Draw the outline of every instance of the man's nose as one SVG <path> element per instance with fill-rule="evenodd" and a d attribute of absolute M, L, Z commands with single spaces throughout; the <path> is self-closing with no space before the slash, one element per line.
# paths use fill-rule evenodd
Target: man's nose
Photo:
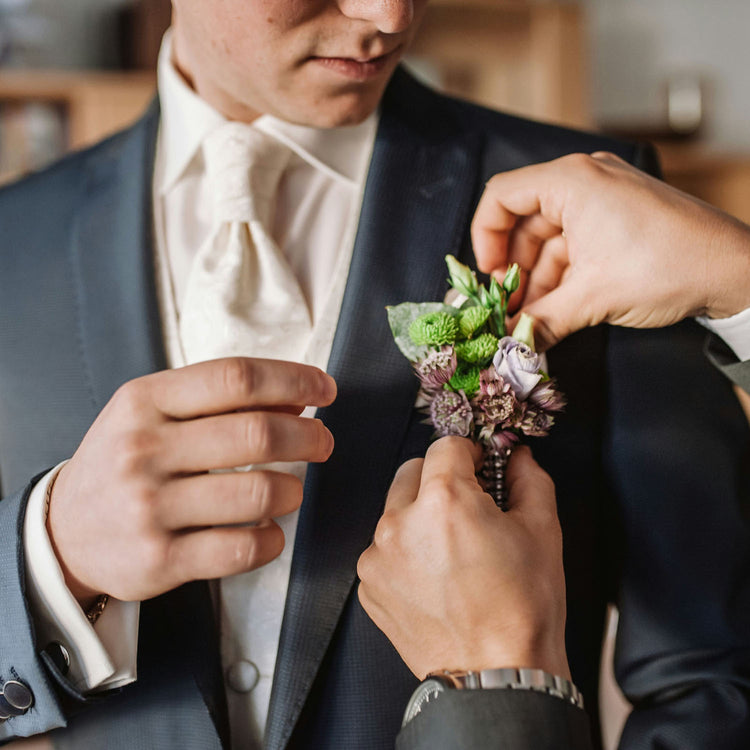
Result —
<path fill-rule="evenodd" d="M 370 21 L 375 24 L 380 32 L 391 34 L 405 31 L 410 25 L 414 18 L 414 0 L 337 0 L 342 13 L 351 18 Z"/>

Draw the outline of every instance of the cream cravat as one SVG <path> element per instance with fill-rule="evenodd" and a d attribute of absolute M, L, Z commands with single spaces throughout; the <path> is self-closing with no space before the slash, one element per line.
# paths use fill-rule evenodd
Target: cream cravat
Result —
<path fill-rule="evenodd" d="M 213 199 L 213 231 L 199 251 L 190 272 L 180 315 L 179 330 L 186 363 L 234 355 L 252 356 L 257 350 L 279 359 L 300 359 L 299 340 L 311 332 L 309 308 L 295 276 L 269 231 L 273 217 L 275 198 L 282 174 L 292 155 L 289 148 L 274 138 L 246 124 L 229 122 L 212 132 L 203 144 L 203 153 Z"/>

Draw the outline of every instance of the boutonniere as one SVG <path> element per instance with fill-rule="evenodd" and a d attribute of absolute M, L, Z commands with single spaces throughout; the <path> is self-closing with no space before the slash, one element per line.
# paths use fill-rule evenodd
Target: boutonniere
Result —
<path fill-rule="evenodd" d="M 389 322 L 396 344 L 412 364 L 421 385 L 417 404 L 424 409 L 437 437 L 452 435 L 470 438 L 482 446 L 485 458 L 479 477 L 500 508 L 504 502 L 504 469 L 511 451 L 524 436 L 545 437 L 554 422 L 554 415 L 564 407 L 564 399 L 544 369 L 544 357 L 534 350 L 533 319 L 523 314 L 511 336 L 506 331 L 509 296 L 519 287 L 519 267 L 515 264 L 509 268 L 502 283 L 493 278 L 488 288 L 478 282 L 472 270 L 448 254 L 449 282 L 455 298 L 451 305 L 438 302 L 417 303 L 407 302 L 387 308 Z"/>

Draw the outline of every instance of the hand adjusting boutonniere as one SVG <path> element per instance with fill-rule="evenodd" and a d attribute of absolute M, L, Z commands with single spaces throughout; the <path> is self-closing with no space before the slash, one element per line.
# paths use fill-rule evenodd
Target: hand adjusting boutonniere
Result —
<path fill-rule="evenodd" d="M 452 305 L 436 302 L 403 304 L 387 308 L 390 327 L 399 349 L 412 363 L 421 383 L 418 404 L 424 407 L 437 437 L 452 435 L 470 438 L 483 447 L 485 459 L 479 477 L 500 508 L 504 506 L 504 469 L 511 451 L 524 435 L 537 437 L 546 436 L 554 421 L 554 414 L 562 409 L 565 402 L 554 383 L 542 369 L 543 357 L 535 352 L 532 318 L 523 314 L 511 337 L 505 332 L 509 297 L 519 286 L 519 268 L 515 264 L 509 268 L 501 285 L 494 277 L 488 289 L 478 283 L 474 272 L 448 254 L 449 284 L 459 294 Z"/>

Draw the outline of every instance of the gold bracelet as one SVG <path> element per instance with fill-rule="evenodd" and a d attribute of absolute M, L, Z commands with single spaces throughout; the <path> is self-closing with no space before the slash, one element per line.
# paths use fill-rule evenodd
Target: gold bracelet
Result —
<path fill-rule="evenodd" d="M 85 612 L 85 616 L 93 626 L 102 614 L 109 601 L 109 595 L 102 593 L 97 599 L 93 605 Z M 49 514 L 51 494 L 57 476 L 56 474 L 52 481 L 48 484 L 45 495 L 45 525 Z"/>
<path fill-rule="evenodd" d="M 105 594 L 101 594 L 97 599 L 95 603 L 85 612 L 85 616 L 92 625 L 94 625 L 102 614 L 109 600 L 109 595 Z"/>

